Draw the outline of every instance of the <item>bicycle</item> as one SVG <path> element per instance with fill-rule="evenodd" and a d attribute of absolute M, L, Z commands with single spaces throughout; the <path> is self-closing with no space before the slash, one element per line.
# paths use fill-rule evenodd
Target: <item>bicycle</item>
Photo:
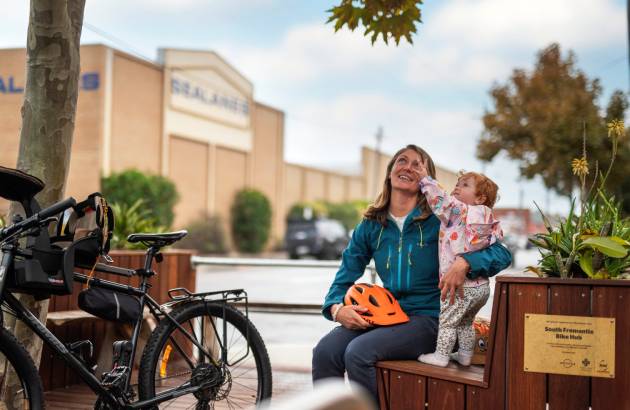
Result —
<path fill-rule="evenodd" d="M 134 270 L 101 263 L 94 255 L 95 246 L 102 253 L 108 250 L 108 237 L 102 233 L 113 228 L 113 216 L 106 207 L 99 210 L 95 193 L 79 204 L 71 197 L 42 210 L 33 196 L 45 187 L 39 179 L 16 170 L 0 167 L 0 197 L 22 203 L 26 217 L 16 217 L 12 224 L 0 230 L 0 247 L 2 254 L 0 269 L 0 299 L 3 311 L 19 319 L 50 347 L 97 395 L 95 409 L 125 409 L 156 408 L 163 403 L 189 408 L 206 409 L 217 407 L 240 408 L 252 406 L 271 396 L 272 375 L 268 354 L 262 338 L 248 317 L 247 293 L 242 289 L 235 289 L 194 294 L 183 287 L 168 290 L 170 301 L 160 305 L 148 294 L 153 261 L 161 262 L 160 248 L 171 245 L 185 236 L 187 231 L 152 234 L 133 234 L 128 237 L 129 242 L 140 242 L 147 247 L 144 266 Z M 90 340 L 66 344 L 60 342 L 11 292 L 29 293 L 41 298 L 72 292 L 72 281 L 88 284 L 91 289 L 102 289 L 137 299 L 140 308 L 132 321 L 133 329 L 131 339 L 114 342 L 113 367 L 99 380 L 87 363 L 84 353 L 92 349 Z M 43 408 L 44 398 L 37 368 L 23 346 L 4 326 L 0 326 L 0 367 L 0 408 Z M 100 228 L 62 250 L 50 245 L 48 226 L 54 222 L 65 229 L 69 210 L 85 214 L 86 202 L 95 209 Z M 145 308 L 157 323 L 144 348 L 138 372 L 137 394 L 131 382 L 134 360 Z M 140 285 L 135 287 L 93 277 L 93 270 L 124 276 L 140 275 Z M 21 384 L 17 387 L 7 384 L 7 374 L 16 373 Z M 90 274 L 74 272 L 74 266 L 92 269 Z M 244 312 L 232 305 L 238 301 Z"/>

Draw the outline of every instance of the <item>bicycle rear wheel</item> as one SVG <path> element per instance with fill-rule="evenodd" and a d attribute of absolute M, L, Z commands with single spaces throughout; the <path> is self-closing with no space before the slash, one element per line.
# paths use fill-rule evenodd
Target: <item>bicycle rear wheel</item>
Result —
<path fill-rule="evenodd" d="M 30 356 L 22 345 L 12 334 L 0 325 L 0 410 L 11 409 L 43 409 L 43 391 L 41 381 L 37 370 Z M 19 385 L 9 386 L 7 382 L 8 378 L 17 374 Z"/>
<path fill-rule="evenodd" d="M 197 392 L 161 403 L 159 407 L 167 407 L 176 403 L 177 407 L 205 409 L 214 408 L 252 408 L 262 400 L 271 396 L 272 377 L 268 354 L 261 337 L 252 323 L 239 311 L 229 305 L 195 301 L 176 308 L 171 314 L 181 329 L 168 319 L 162 320 L 151 336 L 143 353 L 139 376 L 139 395 L 141 400 L 151 398 L 166 391 L 178 391 L 195 386 L 202 386 Z"/>

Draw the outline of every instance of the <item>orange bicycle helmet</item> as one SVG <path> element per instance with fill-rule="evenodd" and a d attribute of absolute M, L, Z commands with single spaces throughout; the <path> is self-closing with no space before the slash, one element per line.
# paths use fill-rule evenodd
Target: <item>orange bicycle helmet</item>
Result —
<path fill-rule="evenodd" d="M 373 325 L 393 325 L 408 322 L 409 318 L 401 308 L 398 302 L 388 290 L 380 286 L 364 283 L 358 283 L 349 288 L 344 298 L 344 305 L 359 305 L 367 308 L 368 310 L 362 313 L 358 312 L 364 320 Z"/>

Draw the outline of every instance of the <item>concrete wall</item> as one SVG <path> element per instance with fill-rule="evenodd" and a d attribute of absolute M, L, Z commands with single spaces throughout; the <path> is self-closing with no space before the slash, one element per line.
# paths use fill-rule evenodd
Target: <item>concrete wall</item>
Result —
<path fill-rule="evenodd" d="M 113 67 L 111 139 L 111 171 L 118 172 L 129 168 L 133 168 L 154 174 L 160 174 L 162 119 L 163 70 L 158 66 L 142 61 L 123 53 L 113 51 Z"/>
<path fill-rule="evenodd" d="M 272 247 L 283 238 L 286 224 L 285 214 L 286 200 L 284 193 L 284 120 L 284 112 L 259 103 L 255 103 L 253 113 L 254 138 L 251 158 L 252 164 L 252 187 L 263 192 L 272 203 L 272 215 L 271 238 L 268 245 Z"/>
<path fill-rule="evenodd" d="M 222 217 L 228 238 L 228 243 L 231 243 L 231 235 L 229 226 L 230 216 L 230 210 L 236 193 L 247 186 L 247 161 L 247 154 L 243 152 L 222 147 L 217 147 L 216 152 L 215 203 L 216 209 L 216 213 Z"/>
<path fill-rule="evenodd" d="M 169 161 L 171 165 L 168 177 L 175 182 L 180 198 L 175 207 L 175 215 L 174 226 L 179 227 L 206 214 L 208 203 L 208 181 L 215 176 L 209 174 L 208 148 L 206 143 L 202 143 L 182 138 L 171 136 L 169 153 L 170 157 Z"/>

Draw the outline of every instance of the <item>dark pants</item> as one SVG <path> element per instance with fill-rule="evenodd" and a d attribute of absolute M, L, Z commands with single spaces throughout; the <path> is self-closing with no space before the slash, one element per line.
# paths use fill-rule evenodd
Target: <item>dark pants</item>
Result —
<path fill-rule="evenodd" d="M 350 380 L 359 384 L 366 388 L 378 403 L 375 363 L 382 360 L 396 360 L 415 359 L 421 354 L 435 351 L 438 326 L 438 319 L 430 316 L 410 316 L 410 321 L 399 325 L 371 328 L 367 330 L 351 330 L 338 326 L 320 340 L 313 350 L 312 369 L 313 381 L 332 377 L 343 378 L 346 370 Z"/>

